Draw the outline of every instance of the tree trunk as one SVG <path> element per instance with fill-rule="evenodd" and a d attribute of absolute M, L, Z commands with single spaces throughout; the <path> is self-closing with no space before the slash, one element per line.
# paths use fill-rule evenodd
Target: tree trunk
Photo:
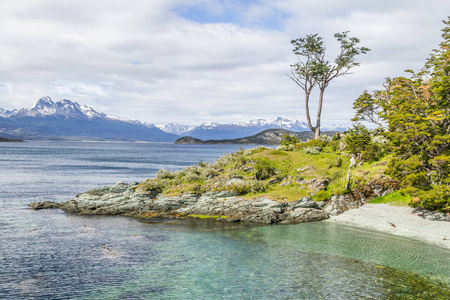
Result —
<path fill-rule="evenodd" d="M 314 136 L 315 134 L 314 139 L 318 139 L 320 136 L 320 127 L 316 127 L 314 130 Z"/>
<path fill-rule="evenodd" d="M 309 108 L 309 100 L 310 92 L 309 92 L 305 90 L 305 109 L 307 121 L 308 127 L 313 131 L 315 131 L 315 127 L 312 126 L 310 115 Z"/>
<path fill-rule="evenodd" d="M 321 115 L 323 101 L 323 97 L 325 88 L 320 87 L 322 88 L 320 88 L 319 102 L 317 114 L 316 125 L 313 131 L 314 131 L 315 135 L 315 139 L 318 139 L 320 135 L 320 131 Z"/>

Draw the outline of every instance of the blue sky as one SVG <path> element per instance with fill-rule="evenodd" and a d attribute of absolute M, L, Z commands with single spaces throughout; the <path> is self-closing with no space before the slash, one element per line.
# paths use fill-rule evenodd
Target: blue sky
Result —
<path fill-rule="evenodd" d="M 241 1 L 213 0 L 96 0 L 59 1 L 45 0 L 0 0 L 0 107 L 7 109 L 30 107 L 41 97 L 48 95 L 55 101 L 69 99 L 109 114 L 158 124 L 175 123 L 197 125 L 206 122 L 226 123 L 261 118 L 273 118 L 280 116 L 298 120 L 306 120 L 302 92 L 288 77 L 290 64 L 295 62 L 290 40 L 313 33 L 319 33 L 325 40 L 329 60 L 333 60 L 338 47 L 333 38 L 334 33 L 350 30 L 350 35 L 361 38 L 361 44 L 373 50 L 360 58 L 361 66 L 353 70 L 353 74 L 334 80 L 326 90 L 322 125 L 338 124 L 349 125 L 353 116 L 352 103 L 364 90 L 380 89 L 385 77 L 402 76 L 405 69 L 419 69 L 441 40 L 442 21 L 450 11 L 450 1 L 388 0 L 373 1 L 333 0 L 263 0 Z"/>
<path fill-rule="evenodd" d="M 289 14 L 288 12 L 283 12 L 271 6 L 269 10 L 264 4 L 265 1 L 252 0 L 244 1 L 221 0 L 219 1 L 198 1 L 197 3 L 181 5 L 172 11 L 181 17 L 201 24 L 216 23 L 230 23 L 245 28 L 258 28 L 268 30 L 283 30 L 284 26 L 284 21 Z"/>

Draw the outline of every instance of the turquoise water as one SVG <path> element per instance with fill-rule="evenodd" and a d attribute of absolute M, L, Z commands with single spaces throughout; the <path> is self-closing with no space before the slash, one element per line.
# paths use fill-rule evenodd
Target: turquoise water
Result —
<path fill-rule="evenodd" d="M 30 211 L 27 207 L 28 202 L 45 200 L 62 201 L 90 188 L 121 181 L 137 181 L 153 175 L 159 168 L 178 169 L 202 160 L 213 160 L 224 153 L 238 150 L 239 146 L 183 146 L 167 144 L 101 143 L 65 143 L 32 142 L 25 144 L 0 144 L 0 286 L 0 299 L 421 299 L 450 299 L 450 250 L 408 239 L 324 222 L 279 226 L 251 226 L 243 224 L 204 220 L 163 219 L 159 220 L 100 216 L 89 217 L 63 213 L 59 210 Z"/>

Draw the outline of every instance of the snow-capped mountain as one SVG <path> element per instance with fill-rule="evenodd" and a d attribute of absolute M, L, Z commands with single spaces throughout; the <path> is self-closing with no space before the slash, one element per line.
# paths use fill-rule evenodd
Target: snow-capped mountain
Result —
<path fill-rule="evenodd" d="M 285 129 L 293 131 L 302 131 L 308 129 L 307 123 L 295 120 L 290 120 L 286 118 L 278 117 L 275 119 L 262 119 L 252 120 L 244 122 L 240 122 L 230 123 L 233 125 L 245 126 L 250 127 L 261 127 L 259 128 L 269 127 Z"/>
<path fill-rule="evenodd" d="M 51 98 L 47 96 L 40 98 L 34 106 L 30 108 L 23 108 L 19 110 L 8 111 L 0 108 L 0 116 L 7 118 L 34 117 L 58 116 L 67 118 L 73 118 L 90 119 L 99 118 L 109 120 L 119 121 L 136 124 L 144 125 L 148 127 L 155 127 L 155 124 L 146 123 L 135 120 L 132 120 L 100 113 L 86 105 L 81 105 L 76 102 L 72 102 L 71 100 L 64 99 L 58 102 L 53 102 Z"/>
<path fill-rule="evenodd" d="M 286 118 L 278 117 L 275 119 L 259 119 L 242 122 L 236 122 L 228 124 L 210 123 L 205 123 L 185 131 L 178 131 L 177 134 L 183 136 L 190 136 L 195 138 L 204 140 L 213 139 L 217 140 L 220 139 L 233 139 L 246 137 L 254 135 L 266 129 L 284 129 L 296 132 L 307 131 L 311 130 L 307 127 L 307 123 L 296 120 L 291 120 Z M 323 127 L 322 131 L 345 131 L 346 128 L 342 126 L 335 126 L 331 127 Z M 160 126 L 159 129 L 166 130 L 164 126 Z"/>
<path fill-rule="evenodd" d="M 29 108 L 16 109 L 11 111 L 0 108 L 0 134 L 17 136 L 26 139 L 40 138 L 44 137 L 49 138 L 73 138 L 75 137 L 108 139 L 154 141 L 175 141 L 179 136 L 162 131 L 152 124 L 113 116 L 98 112 L 89 106 L 79 104 L 66 99 L 54 103 L 50 97 L 41 97 L 33 107 Z"/>
<path fill-rule="evenodd" d="M 158 128 L 168 133 L 179 135 L 183 134 L 183 133 L 193 129 L 196 126 L 191 126 L 174 123 L 170 123 L 166 125 L 156 125 Z"/>

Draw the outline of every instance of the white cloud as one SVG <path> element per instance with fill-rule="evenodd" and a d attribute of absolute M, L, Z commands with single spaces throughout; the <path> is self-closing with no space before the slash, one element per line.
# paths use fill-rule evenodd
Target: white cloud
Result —
<path fill-rule="evenodd" d="M 402 75 L 403 70 L 420 68 L 433 48 L 437 47 L 440 41 L 441 20 L 446 19 L 450 4 L 445 1 L 377 1 L 340 1 L 322 0 L 306 1 L 288 0 L 268 1 L 249 1 L 244 7 L 241 1 L 172 0 L 86 1 L 17 0 L 3 1 L 0 19 L 0 107 L 11 109 L 30 106 L 42 96 L 48 95 L 57 100 L 65 98 L 92 106 L 96 110 L 110 114 L 160 124 L 174 121 L 189 124 L 214 121 L 221 122 L 243 121 L 252 118 L 269 118 L 284 116 L 295 119 L 304 119 L 302 91 L 286 75 L 294 58 L 289 40 L 311 33 L 319 33 L 325 38 L 329 51 L 333 52 L 336 47 L 332 37 L 335 32 L 349 30 L 373 51 L 359 59 L 362 64 L 353 74 L 332 82 L 326 93 L 322 124 L 347 123 L 352 116 L 352 101 L 365 89 L 371 90 L 380 87 L 385 77 Z"/>

